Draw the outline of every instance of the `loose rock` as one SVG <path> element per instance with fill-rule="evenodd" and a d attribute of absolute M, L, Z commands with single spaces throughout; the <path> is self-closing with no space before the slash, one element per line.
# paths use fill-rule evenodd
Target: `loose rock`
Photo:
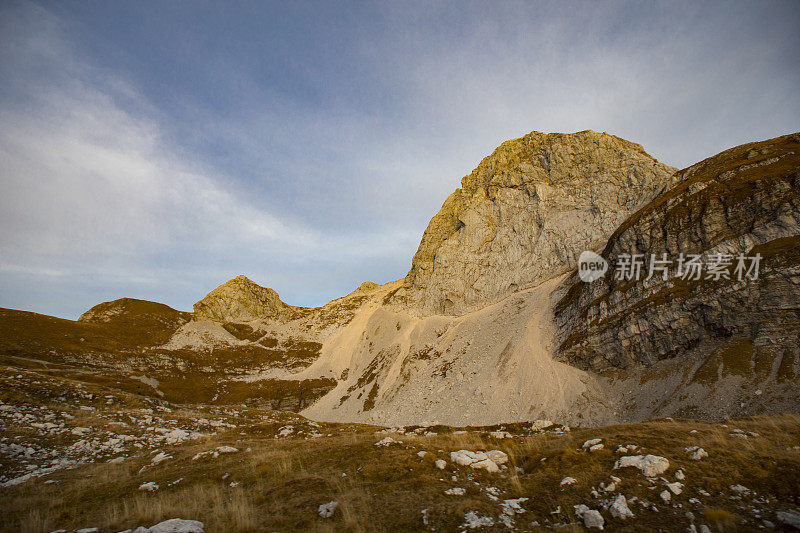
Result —
<path fill-rule="evenodd" d="M 325 518 L 330 518 L 334 513 L 337 508 L 338 508 L 339 504 L 337 501 L 332 501 L 325 504 L 321 504 L 318 508 L 318 513 L 320 517 Z"/>
<path fill-rule="evenodd" d="M 614 465 L 614 469 L 629 467 L 635 467 L 640 469 L 645 476 L 650 477 L 655 477 L 665 472 L 669 467 L 669 461 L 663 457 L 652 455 L 623 456 L 619 458 Z"/>

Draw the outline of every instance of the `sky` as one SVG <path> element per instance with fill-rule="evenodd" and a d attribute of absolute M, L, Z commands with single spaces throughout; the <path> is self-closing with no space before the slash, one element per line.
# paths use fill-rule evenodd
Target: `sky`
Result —
<path fill-rule="evenodd" d="M 464 177 L 502 141 L 536 130 L 546 132 L 605 131 L 639 143 L 657 160 L 682 168 L 734 145 L 800 131 L 800 2 L 394 2 L 279 2 L 127 1 L 34 2 L 0 1 L 0 305 L 73 319 L 97 303 L 123 297 L 157 300 L 184 311 L 223 281 L 242 274 L 277 291 L 288 304 L 315 306 L 350 292 L 363 281 L 388 282 L 406 275 L 426 224 Z"/>

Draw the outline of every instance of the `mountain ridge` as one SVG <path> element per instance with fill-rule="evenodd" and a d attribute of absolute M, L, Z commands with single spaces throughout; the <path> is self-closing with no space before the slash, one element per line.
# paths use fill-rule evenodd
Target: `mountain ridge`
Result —
<path fill-rule="evenodd" d="M 766 258 L 763 291 L 767 301 L 797 301 L 794 291 L 771 286 L 772 279 L 792 279 L 800 209 L 794 191 L 798 190 L 797 134 L 732 148 L 680 171 L 657 162 L 636 143 L 588 130 L 572 134 L 533 133 L 506 142 L 479 163 L 431 220 L 406 277 L 383 285 L 365 282 L 346 295 L 314 308 L 288 306 L 275 292 L 240 275 L 224 283 L 197 302 L 194 314 L 125 299 L 96 306 L 78 324 L 110 330 L 102 335 L 134 335 L 136 324 L 117 308 L 140 308 L 176 318 L 156 341 L 119 351 L 115 343 L 86 341 L 95 348 L 83 351 L 75 339 L 62 357 L 41 349 L 36 357 L 67 360 L 124 374 L 131 368 L 146 372 L 173 401 L 240 402 L 299 411 L 312 419 L 393 425 L 418 423 L 460 425 L 554 419 L 562 423 L 593 425 L 690 414 L 701 419 L 798 409 L 800 399 L 793 393 L 800 371 L 785 353 L 772 356 L 782 378 L 771 391 L 740 365 L 762 363 L 744 341 L 763 338 L 790 351 L 800 344 L 793 321 L 776 322 L 748 340 L 742 332 L 704 344 L 689 339 L 681 351 L 660 350 L 645 340 L 658 335 L 677 343 L 676 330 L 693 323 L 716 333 L 729 326 L 718 314 L 691 315 L 691 290 L 672 294 L 672 319 L 637 328 L 646 336 L 628 333 L 637 317 L 620 303 L 618 323 L 604 333 L 593 330 L 586 311 L 609 280 L 583 284 L 574 273 L 578 254 L 584 249 L 619 255 L 623 243 L 639 252 L 658 251 L 658 235 L 668 230 L 681 242 L 703 242 L 704 251 L 725 246 L 726 230 L 744 251 L 760 246 Z M 752 212 L 782 231 L 758 230 L 760 237 L 743 238 L 735 227 L 753 231 Z M 685 211 L 700 198 L 710 206 L 725 198 L 723 213 L 742 213 L 727 223 L 707 207 Z M 694 213 L 687 221 L 672 226 L 658 218 L 660 213 Z M 748 315 L 746 301 L 739 298 L 729 304 L 741 321 Z M 627 294 L 647 298 L 640 286 L 632 285 Z M 188 392 L 192 382 L 202 385 L 194 396 Z M 712 289 L 702 282 L 692 291 Z M 750 364 L 738 356 L 750 353 Z"/>

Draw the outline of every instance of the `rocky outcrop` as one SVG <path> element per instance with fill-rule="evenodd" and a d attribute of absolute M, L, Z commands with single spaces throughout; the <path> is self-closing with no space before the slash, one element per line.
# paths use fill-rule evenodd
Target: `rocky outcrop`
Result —
<path fill-rule="evenodd" d="M 554 310 L 560 334 L 557 358 L 574 366 L 596 371 L 650 364 L 692 352 L 722 358 L 728 365 L 719 372 L 735 372 L 749 378 L 762 371 L 765 377 L 795 379 L 800 343 L 800 133 L 730 149 L 679 172 L 680 184 L 660 196 L 625 221 L 614 234 L 601 254 L 612 266 L 602 279 L 584 284 L 573 274 L 563 286 L 565 293 Z M 703 265 L 713 264 L 721 253 L 729 259 L 728 276 L 717 279 L 705 269 L 699 278 L 680 276 L 675 263 L 668 272 L 666 281 L 660 271 L 647 281 L 652 254 L 658 259 L 701 256 Z M 645 259 L 641 280 L 619 280 L 614 268 L 627 254 L 642 254 Z M 735 272 L 740 254 L 747 258 L 760 256 L 758 279 Z M 719 366 L 708 369 L 716 380 Z M 744 266 L 751 268 L 753 260 L 745 259 Z"/>
<path fill-rule="evenodd" d="M 240 275 L 219 286 L 201 300 L 194 304 L 194 312 L 197 317 L 226 322 L 245 322 L 262 319 L 273 318 L 290 309 L 288 305 L 282 302 L 277 293 L 272 289 L 260 286 L 244 276 Z"/>
<path fill-rule="evenodd" d="M 406 279 L 407 287 L 396 294 L 425 314 L 459 314 L 494 301 L 516 290 L 536 285 L 574 268 L 578 255 L 585 249 L 599 249 L 623 220 L 673 183 L 674 169 L 653 159 L 639 145 L 605 133 L 584 131 L 572 134 L 545 134 L 537 132 L 503 143 L 470 174 L 462 179 L 462 187 L 452 194 L 428 225 Z"/>

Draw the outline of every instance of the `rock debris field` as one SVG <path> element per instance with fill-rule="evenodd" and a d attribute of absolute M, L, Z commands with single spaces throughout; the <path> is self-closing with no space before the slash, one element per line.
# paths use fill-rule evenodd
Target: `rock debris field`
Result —
<path fill-rule="evenodd" d="M 3 531 L 183 533 L 223 531 L 288 531 L 332 527 L 337 530 L 534 531 L 564 528 L 653 530 L 670 523 L 686 531 L 752 530 L 789 530 L 799 528 L 800 428 L 796 416 L 770 417 L 714 423 L 670 419 L 610 428 L 576 428 L 545 421 L 476 428 L 437 426 L 381 427 L 313 422 L 295 414 L 232 406 L 181 406 L 38 370 L 3 367 L 0 403 L 0 498 L 6 511 L 0 520 Z"/>

